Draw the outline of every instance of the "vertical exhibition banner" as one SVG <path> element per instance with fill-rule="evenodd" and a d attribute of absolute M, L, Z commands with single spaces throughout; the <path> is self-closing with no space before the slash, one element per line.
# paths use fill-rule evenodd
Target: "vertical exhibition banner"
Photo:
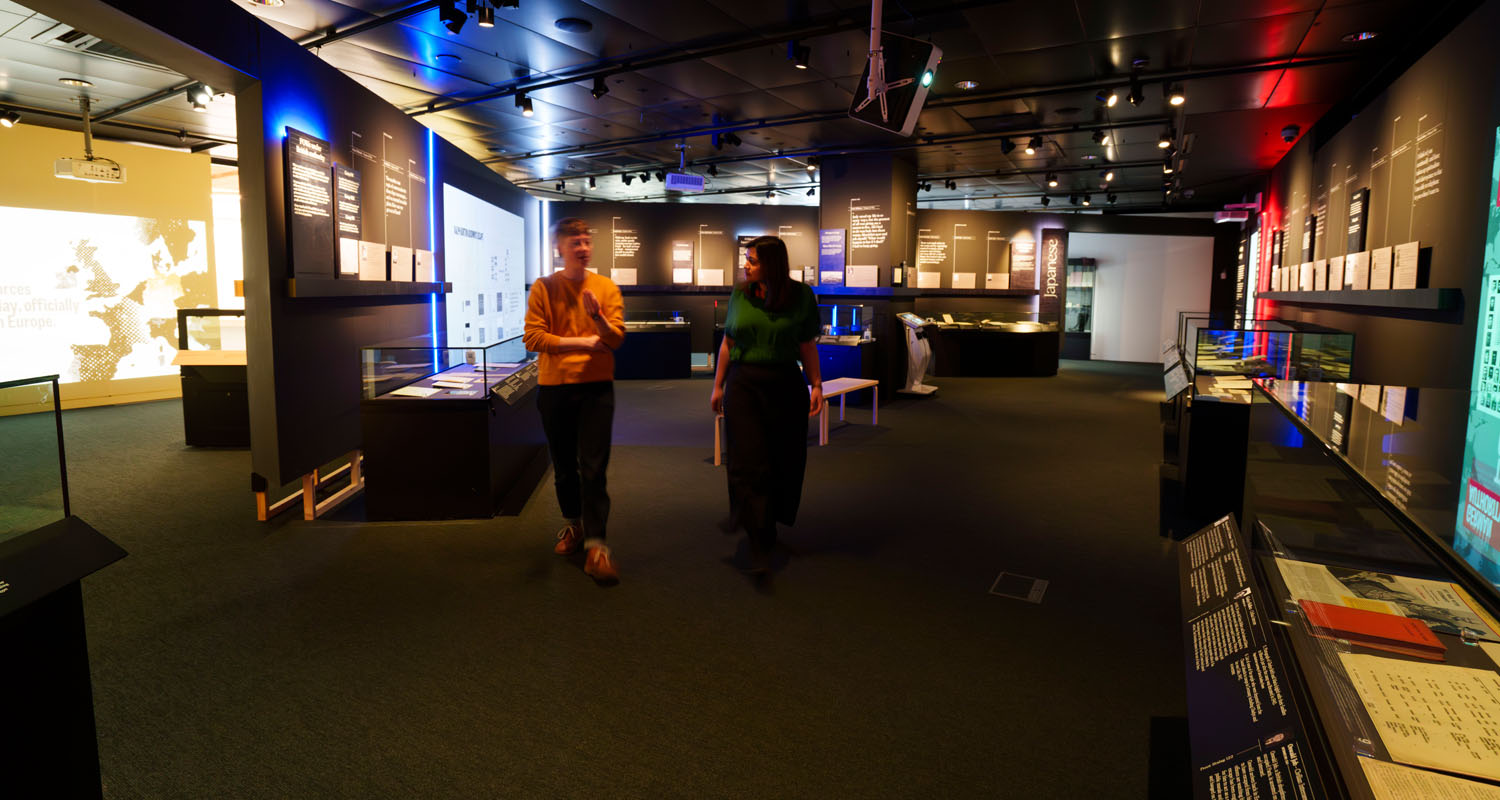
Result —
<path fill-rule="evenodd" d="M 1482 298 L 1480 302 L 1460 489 L 1458 521 L 1454 533 L 1453 548 L 1491 582 L 1500 582 L 1500 502 L 1500 410 L 1500 306 L 1500 129 L 1496 130 L 1495 154 L 1491 172 L 1492 188 L 1487 220 L 1482 280 Z"/>
<path fill-rule="evenodd" d="M 1036 242 L 1029 231 L 1022 231 L 1011 241 L 1010 288 L 1024 290 L 1036 288 Z"/>
<path fill-rule="evenodd" d="M 288 252 L 294 277 L 335 277 L 335 261 L 331 145 L 325 141 L 288 127 L 284 144 Z"/>
<path fill-rule="evenodd" d="M 1040 262 L 1042 273 L 1039 306 L 1039 321 L 1045 323 L 1050 321 L 1057 323 L 1060 331 L 1063 325 L 1062 313 L 1063 307 L 1062 299 L 1066 290 L 1066 251 L 1067 233 L 1066 229 L 1047 228 L 1042 230 Z"/>
<path fill-rule="evenodd" d="M 845 239 L 846 231 L 842 229 L 826 229 L 819 232 L 819 251 L 818 260 L 819 284 L 825 286 L 843 286 L 846 262 L 845 257 Z"/>

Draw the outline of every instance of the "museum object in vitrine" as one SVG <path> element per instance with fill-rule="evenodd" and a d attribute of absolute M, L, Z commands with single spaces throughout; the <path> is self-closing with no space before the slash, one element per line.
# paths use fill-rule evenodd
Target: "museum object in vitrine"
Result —
<path fill-rule="evenodd" d="M 495 389 L 535 360 L 535 354 L 527 351 L 518 336 L 483 347 L 463 346 L 454 347 L 438 345 L 430 334 L 364 347 L 361 351 L 362 396 L 367 399 L 396 400 L 425 399 L 476 399 Z"/>
<path fill-rule="evenodd" d="M 1048 376 L 1056 374 L 1060 351 L 1058 322 L 1040 320 L 1038 312 L 990 310 L 981 312 L 967 311 L 940 312 L 932 315 L 933 329 L 929 335 L 933 352 L 934 374 L 939 377 L 986 376 Z"/>
<path fill-rule="evenodd" d="M 1093 258 L 1068 259 L 1066 287 L 1063 353 L 1064 358 L 1085 360 L 1091 357 L 1092 314 L 1097 266 Z"/>
<path fill-rule="evenodd" d="M 1258 320 L 1239 328 L 1204 327 L 1197 330 L 1192 352 L 1194 373 L 1214 375 L 1234 374 L 1255 377 L 1312 380 L 1343 380 L 1349 377 L 1353 358 L 1354 334 L 1307 323 L 1279 320 Z"/>

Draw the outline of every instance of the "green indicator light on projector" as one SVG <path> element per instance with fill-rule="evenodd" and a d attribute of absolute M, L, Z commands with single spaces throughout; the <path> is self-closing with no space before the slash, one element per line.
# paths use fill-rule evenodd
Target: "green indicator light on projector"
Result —
<path fill-rule="evenodd" d="M 921 84 L 923 87 L 927 87 L 931 85 L 934 77 L 932 70 L 926 70 L 921 77 Z"/>

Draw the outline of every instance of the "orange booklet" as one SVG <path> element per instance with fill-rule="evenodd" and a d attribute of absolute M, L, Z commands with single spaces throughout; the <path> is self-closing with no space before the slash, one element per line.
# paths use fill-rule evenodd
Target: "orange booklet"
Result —
<path fill-rule="evenodd" d="M 1301 599 L 1300 604 L 1313 628 L 1312 635 L 1329 639 L 1344 639 L 1354 644 L 1432 660 L 1442 660 L 1446 647 L 1423 620 Z"/>

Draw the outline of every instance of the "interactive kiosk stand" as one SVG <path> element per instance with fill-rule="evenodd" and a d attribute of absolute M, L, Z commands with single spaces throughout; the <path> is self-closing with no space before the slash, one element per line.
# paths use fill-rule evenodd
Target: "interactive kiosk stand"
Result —
<path fill-rule="evenodd" d="M 937 391 L 938 387 L 924 384 L 922 380 L 929 368 L 932 356 L 930 343 L 926 339 L 927 330 L 934 323 L 910 312 L 903 312 L 898 315 L 904 325 L 908 352 L 908 364 L 906 386 L 898 391 L 905 394 L 929 395 Z"/>

